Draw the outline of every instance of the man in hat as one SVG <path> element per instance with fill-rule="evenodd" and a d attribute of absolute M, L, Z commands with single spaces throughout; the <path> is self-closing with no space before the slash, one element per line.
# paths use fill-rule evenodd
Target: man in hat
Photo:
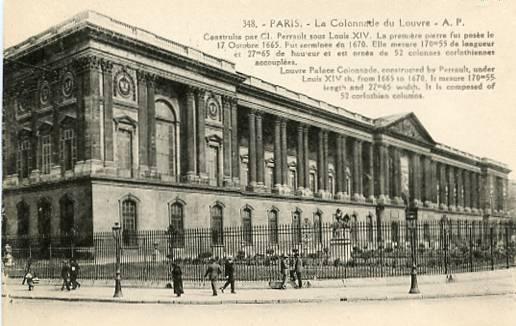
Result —
<path fill-rule="evenodd" d="M 286 289 L 286 285 L 287 279 L 289 273 L 289 269 L 287 261 L 287 256 L 284 252 L 280 257 L 280 268 L 282 279 L 281 289 Z"/>
<path fill-rule="evenodd" d="M 297 279 L 298 284 L 298 288 L 302 288 L 302 280 L 303 264 L 302 260 L 299 254 L 300 253 L 296 251 L 294 255 L 295 262 L 294 265 L 295 274 Z"/>
<path fill-rule="evenodd" d="M 233 258 L 230 254 L 230 256 L 228 256 L 225 263 L 224 268 L 225 277 L 227 278 L 226 282 L 223 287 L 219 288 L 223 294 L 227 286 L 231 285 L 231 293 L 236 293 L 235 290 L 234 268 Z"/>
<path fill-rule="evenodd" d="M 62 263 L 61 276 L 63 280 L 63 285 L 62 283 L 61 291 L 63 291 L 66 286 L 67 291 L 70 291 L 70 266 L 67 260 L 63 260 Z"/>
<path fill-rule="evenodd" d="M 213 292 L 213 296 L 217 296 L 217 290 L 216 283 L 219 275 L 222 271 L 220 266 L 215 259 L 211 259 L 210 264 L 209 264 L 205 274 L 203 278 L 209 278 L 211 283 L 211 287 Z"/>
<path fill-rule="evenodd" d="M 80 284 L 77 280 L 80 268 L 78 263 L 77 262 L 74 258 L 71 258 L 70 261 L 70 279 L 72 287 L 74 290 L 79 287 L 79 289 L 81 285 Z"/>

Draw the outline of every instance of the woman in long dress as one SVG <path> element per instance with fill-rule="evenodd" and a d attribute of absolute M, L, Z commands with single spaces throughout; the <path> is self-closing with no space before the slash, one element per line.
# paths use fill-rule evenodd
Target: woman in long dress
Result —
<path fill-rule="evenodd" d="M 172 273 L 172 277 L 174 294 L 178 297 L 179 297 L 184 293 L 183 288 L 182 272 L 181 269 L 177 263 L 173 263 Z"/>

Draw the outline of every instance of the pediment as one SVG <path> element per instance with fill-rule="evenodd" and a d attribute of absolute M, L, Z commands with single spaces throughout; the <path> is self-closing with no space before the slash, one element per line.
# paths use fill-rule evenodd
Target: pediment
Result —
<path fill-rule="evenodd" d="M 123 115 L 123 116 L 113 118 L 114 122 L 117 124 L 124 124 L 128 125 L 135 126 L 137 125 L 137 121 L 127 115 Z"/>
<path fill-rule="evenodd" d="M 403 138 L 408 138 L 412 140 L 429 144 L 435 144 L 435 142 L 416 116 L 412 113 L 409 114 L 398 116 L 382 118 L 376 120 L 375 123 L 383 133 L 389 134 Z"/>

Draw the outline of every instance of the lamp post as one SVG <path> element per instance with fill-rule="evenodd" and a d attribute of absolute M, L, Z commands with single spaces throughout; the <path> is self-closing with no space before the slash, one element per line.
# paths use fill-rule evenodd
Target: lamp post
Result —
<path fill-rule="evenodd" d="M 121 246 L 121 227 L 120 225 L 117 221 L 112 228 L 112 231 L 115 242 L 116 263 L 115 286 L 115 290 L 113 298 L 114 297 L 122 297 L 121 280 L 120 262 Z"/>
<path fill-rule="evenodd" d="M 416 252 L 416 239 L 417 217 L 417 212 L 412 210 L 407 209 L 406 220 L 407 218 L 407 226 L 409 227 L 411 244 L 411 260 L 412 264 L 411 273 L 411 286 L 409 292 L 411 294 L 416 294 L 420 293 L 417 282 L 417 275 Z"/>

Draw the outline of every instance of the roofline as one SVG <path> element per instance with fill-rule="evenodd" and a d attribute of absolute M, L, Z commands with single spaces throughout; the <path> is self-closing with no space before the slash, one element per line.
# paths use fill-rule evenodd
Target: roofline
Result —
<path fill-rule="evenodd" d="M 135 27 L 92 10 L 88 10 L 79 13 L 71 18 L 4 50 L 4 59 L 10 59 L 28 54 L 60 36 L 78 31 L 88 27 L 98 27 L 155 47 L 208 66 L 227 74 L 233 75 L 238 83 L 236 87 L 254 89 L 271 94 L 289 103 L 298 103 L 306 107 L 316 110 L 321 110 L 359 124 L 373 130 L 380 130 L 386 126 L 376 127 L 373 122 L 383 117 L 373 119 L 347 109 L 305 95 L 247 74 L 236 71 L 234 63 L 181 44 L 165 38 L 141 28 Z M 486 165 L 494 166 L 504 171 L 511 171 L 507 164 L 483 157 L 476 156 L 468 153 L 434 141 L 436 149 L 450 154 L 459 156 Z M 404 117 L 411 116 L 415 117 L 419 124 L 423 125 L 414 113 L 410 112 L 396 120 L 393 123 Z M 430 134 L 425 130 L 429 137 L 433 140 Z"/>

